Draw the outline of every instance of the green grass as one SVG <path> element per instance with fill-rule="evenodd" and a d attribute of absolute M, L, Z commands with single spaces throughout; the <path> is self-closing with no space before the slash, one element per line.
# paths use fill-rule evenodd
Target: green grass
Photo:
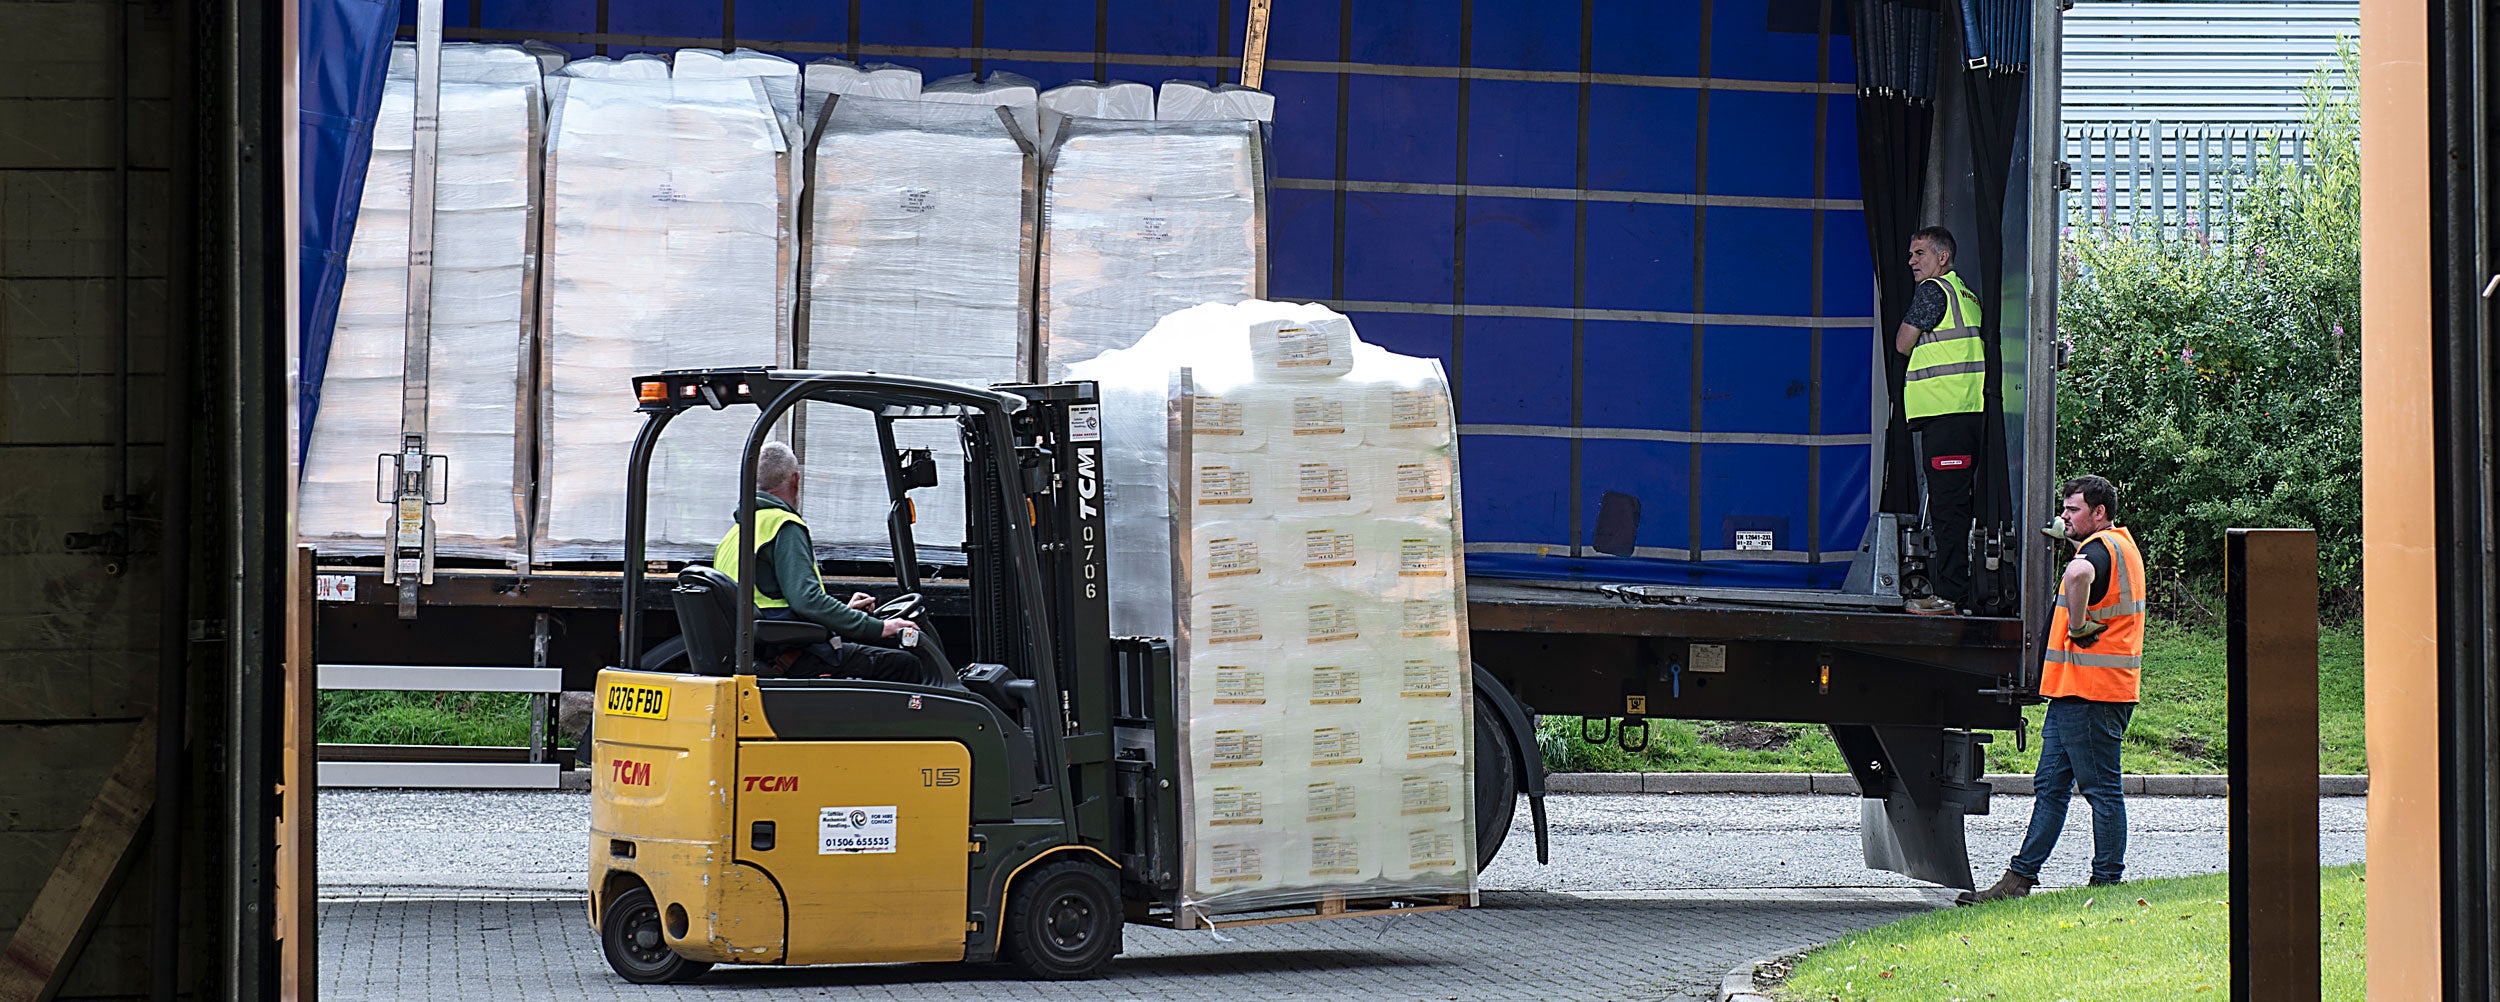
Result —
<path fill-rule="evenodd" d="M 2150 628 L 2142 689 L 2144 698 L 2130 725 L 2123 755 L 2124 770 L 2140 774 L 2209 774 L 2227 771 L 2227 649 L 2221 634 L 2156 620 Z M 1580 718 L 1547 717 L 1539 735 L 1551 771 L 1761 772 L 1845 772 L 1828 732 L 1819 726 L 1765 724 L 1745 736 L 1785 735 L 1777 747 L 1761 750 L 1732 746 L 1730 725 L 1708 722 L 1652 721 L 1649 748 L 1636 752 L 1623 750 L 1618 739 L 1595 744 L 1582 739 Z M 2320 772 L 2328 774 L 2364 774 L 2362 629 L 2354 625 L 2322 629 L 2320 641 Z M 1999 733 L 1986 752 L 1988 772 L 2027 773 L 2036 768 L 2044 706 L 2025 710 L 2031 740 L 2018 752 L 2011 733 Z"/>
<path fill-rule="evenodd" d="M 1780 996 L 1798 1002 L 1978 1002 L 2053 1002 L 2088 999 L 2215 1000 L 2229 997 L 2229 886 L 2227 873 L 2189 878 L 2135 882 L 2117 887 L 2067 889 L 1984 906 L 1939 910 L 1857 933 L 1798 957 Z M 2327 869 L 2321 873 L 2321 932 L 2323 999 L 2343 1000 L 2363 998 L 2363 870 L 2358 865 Z"/>
<path fill-rule="evenodd" d="M 324 743 L 440 745 L 526 746 L 529 742 L 529 695 L 516 693 L 438 693 L 374 691 L 327 691 L 320 693 L 316 724 L 317 740 Z"/>

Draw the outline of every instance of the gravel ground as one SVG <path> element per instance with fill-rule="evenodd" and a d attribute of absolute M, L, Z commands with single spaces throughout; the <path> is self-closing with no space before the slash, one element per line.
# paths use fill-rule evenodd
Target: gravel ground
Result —
<path fill-rule="evenodd" d="M 1858 843 L 1859 798 L 1815 795 L 1561 795 L 1548 798 L 1552 865 L 1537 866 L 1527 812 L 1522 808 L 1501 854 L 1481 880 L 1486 890 L 1583 891 L 1736 888 L 1919 888 L 1931 886 L 1863 866 Z M 589 797 L 580 793 L 325 790 L 319 802 L 321 880 L 325 897 L 458 892 L 579 893 L 586 873 Z M 2176 876 L 2220 871 L 2227 866 L 2227 802 L 2221 798 L 2130 799 L 2129 877 Z M 1989 816 L 1970 818 L 1966 827 L 1974 872 L 1983 884 L 1992 879 L 2016 848 L 2028 824 L 2030 798 L 2000 795 Z M 2322 864 L 2357 863 L 2363 856 L 2365 798 L 2322 798 Z M 2082 883 L 2090 848 L 2089 813 L 2078 799 L 2044 877 L 2051 886 Z"/>

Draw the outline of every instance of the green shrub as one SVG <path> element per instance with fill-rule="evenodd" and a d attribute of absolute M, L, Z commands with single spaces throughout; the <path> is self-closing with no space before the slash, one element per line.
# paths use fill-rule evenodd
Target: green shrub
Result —
<path fill-rule="evenodd" d="M 2059 324 L 2073 354 L 2059 382 L 2059 460 L 2064 473 L 2102 473 L 2121 487 L 2121 517 L 2142 543 L 2158 599 L 2219 588 L 2222 572 L 2222 533 L 2230 527 L 2308 527 L 2319 532 L 2321 586 L 2329 602 L 2348 607 L 2361 585 L 2358 109 L 2347 82 L 2357 78 L 2357 50 L 2347 41 L 2338 62 L 2320 70 L 2307 89 L 2306 119 L 2314 154 L 2304 171 L 2280 156 L 2263 159 L 2249 188 L 2234 198 L 2228 231 L 2218 238 L 2181 225 L 2179 233 L 2077 226 L 2067 239 Z"/>

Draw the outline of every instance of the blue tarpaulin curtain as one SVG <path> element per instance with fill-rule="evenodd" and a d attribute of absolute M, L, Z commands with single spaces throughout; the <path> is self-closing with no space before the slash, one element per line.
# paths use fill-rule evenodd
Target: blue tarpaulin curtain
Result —
<path fill-rule="evenodd" d="M 305 0 L 300 10 L 300 286 L 299 455 L 308 452 L 352 238 L 399 11 L 397 3 L 378 0 Z"/>

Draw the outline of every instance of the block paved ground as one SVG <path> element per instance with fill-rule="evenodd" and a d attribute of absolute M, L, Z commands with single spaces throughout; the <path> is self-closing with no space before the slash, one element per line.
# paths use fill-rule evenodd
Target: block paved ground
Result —
<path fill-rule="evenodd" d="M 691 986 L 634 986 L 617 979 L 606 967 L 578 900 L 333 900 L 321 906 L 321 998 L 406 1000 L 543 999 L 719 1000 L 761 998 L 1167 1000 L 1200 999 L 1716 999 L 1719 981 L 1728 968 L 1768 952 L 1804 946 L 1934 906 L 1917 892 L 1824 892 L 1791 896 L 1670 895 L 1624 898 L 1551 892 L 1489 892 L 1480 909 L 1392 918 L 1358 918 L 1233 930 L 1224 942 L 1207 933 L 1128 927 L 1125 953 L 1101 980 L 1065 983 L 1024 983 L 989 965 L 913 965 L 831 968 L 719 968 Z"/>
<path fill-rule="evenodd" d="M 692 986 L 629 986 L 607 971 L 579 901 L 586 855 L 587 797 L 582 794 L 365 791 L 327 791 L 321 801 L 323 998 L 328 999 L 1037 999 L 1358 998 L 1415 999 L 1710 999 L 1729 967 L 1945 904 L 1948 893 L 1860 865 L 1857 798 L 1826 796 L 1564 796 L 1552 798 L 1553 865 L 1537 866 L 1523 811 L 1501 856 L 1482 877 L 1484 907 L 1473 911 L 1238 929 L 1216 936 L 1129 926 L 1126 954 L 1101 981 L 1032 984 L 966 965 L 718 970 Z M 2221 799 L 2131 799 L 2130 876 L 2147 877 L 2218 871 L 2227 863 L 2227 816 Z M 1983 881 L 1992 878 L 2023 833 L 2030 799 L 1998 795 L 1991 815 L 1969 819 L 1970 853 Z M 2361 798 L 2322 799 L 2322 863 L 2359 860 L 2365 803 Z M 2079 801 L 2044 878 L 2053 885 L 2081 882 L 2089 849 L 2088 815 Z"/>

